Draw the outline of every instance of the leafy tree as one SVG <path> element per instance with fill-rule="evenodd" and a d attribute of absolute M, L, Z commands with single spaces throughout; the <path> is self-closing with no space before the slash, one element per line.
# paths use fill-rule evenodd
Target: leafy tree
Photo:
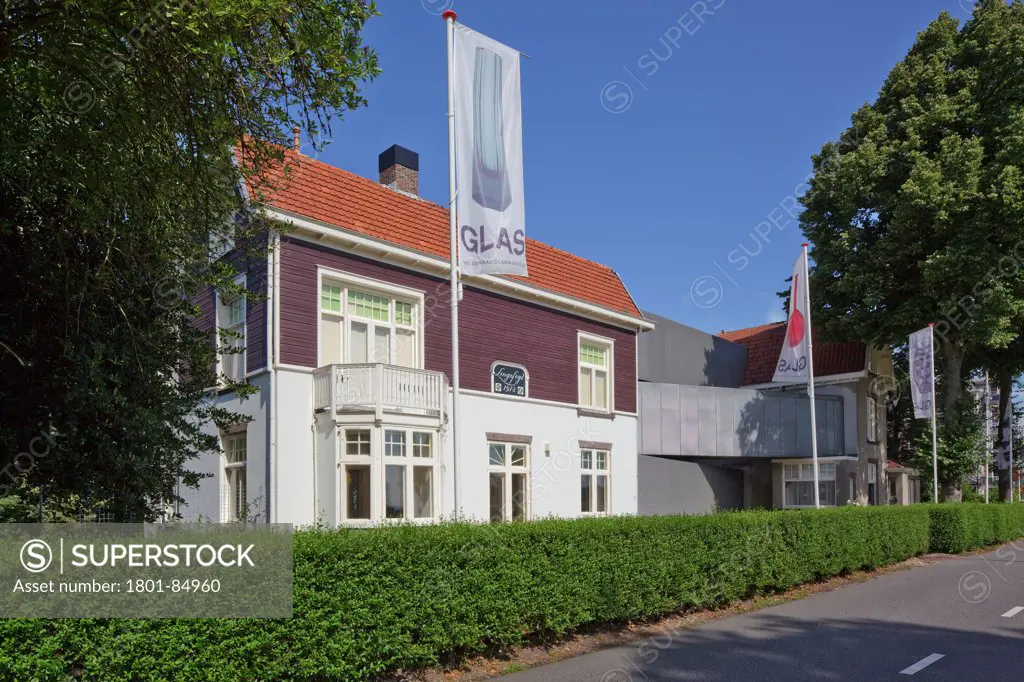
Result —
<path fill-rule="evenodd" d="M 82 0 L 72 3 L 13 0 L 0 6 L 0 288 L 0 447 L 0 492 L 10 492 L 13 477 L 60 503 L 107 507 L 121 518 L 153 518 L 162 502 L 174 500 L 177 477 L 194 486 L 198 479 L 188 462 L 218 445 L 209 428 L 239 421 L 239 416 L 213 407 L 207 397 L 215 358 L 211 335 L 196 325 L 195 295 L 209 285 L 231 290 L 235 273 L 251 258 L 266 258 L 268 227 L 242 207 L 243 177 L 278 162 L 296 124 L 311 136 L 328 131 L 332 120 L 365 103 L 359 85 L 379 74 L 377 55 L 361 43 L 364 25 L 376 12 L 374 4 L 353 0 L 169 0 L 162 2 Z M 231 239 L 240 246 L 238 258 L 211 262 L 210 246 Z M 41 434 L 55 434 L 49 447 L 18 459 Z M 245 146 L 245 168 L 237 163 L 239 143 Z"/>
<path fill-rule="evenodd" d="M 817 309 L 815 321 L 829 337 L 860 339 L 875 345 L 902 346 L 910 332 L 936 321 L 942 424 L 955 431 L 966 419 L 963 389 L 966 356 L 980 349 L 1003 349 L 1017 337 L 1024 312 L 1024 120 L 1024 79 L 1020 79 L 1019 64 L 1024 62 L 1024 3 L 984 0 L 964 28 L 946 12 L 921 32 L 905 58 L 892 69 L 876 100 L 853 113 L 851 126 L 813 158 L 814 176 L 803 199 L 802 229 L 813 245 L 814 272 L 811 289 Z M 946 471 L 943 482 L 947 495 L 955 494 L 957 464 Z M 951 431 L 947 440 L 960 441 Z"/>

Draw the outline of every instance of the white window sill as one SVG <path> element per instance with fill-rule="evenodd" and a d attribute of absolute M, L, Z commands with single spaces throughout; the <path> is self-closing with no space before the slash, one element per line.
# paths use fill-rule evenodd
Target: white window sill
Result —
<path fill-rule="evenodd" d="M 438 523 L 440 519 L 432 517 L 428 518 L 398 519 L 396 518 L 371 519 L 344 519 L 339 522 L 339 527 L 352 528 L 371 528 L 387 526 L 408 525 L 430 525 Z"/>
<path fill-rule="evenodd" d="M 588 417 L 609 419 L 614 420 L 616 414 L 611 410 L 594 408 L 581 405 L 577 405 L 577 414 L 581 417 Z"/>

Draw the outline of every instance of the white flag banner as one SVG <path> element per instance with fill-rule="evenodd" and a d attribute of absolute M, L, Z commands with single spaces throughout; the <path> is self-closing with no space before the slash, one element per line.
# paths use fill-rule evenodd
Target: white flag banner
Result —
<path fill-rule="evenodd" d="M 456 23 L 454 41 L 456 157 L 459 264 L 464 274 L 504 274 L 527 275 L 522 150 L 520 75 L 520 57 L 519 52 Z"/>
<path fill-rule="evenodd" d="M 934 398 L 933 387 L 934 360 L 932 342 L 932 328 L 925 328 L 911 334 L 909 338 L 909 362 L 911 370 L 911 389 L 915 418 L 931 418 Z"/>
<path fill-rule="evenodd" d="M 808 369 L 807 306 L 807 297 L 805 277 L 807 270 L 805 259 L 806 255 L 802 252 L 794 266 L 792 277 L 787 327 L 778 362 L 772 382 L 791 383 L 804 383 L 808 381 Z"/>

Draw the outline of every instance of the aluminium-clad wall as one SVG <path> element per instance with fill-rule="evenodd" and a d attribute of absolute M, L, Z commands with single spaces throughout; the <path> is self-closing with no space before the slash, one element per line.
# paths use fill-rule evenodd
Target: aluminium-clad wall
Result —
<path fill-rule="evenodd" d="M 640 403 L 639 453 L 647 455 L 701 457 L 795 457 L 811 455 L 810 412 L 806 395 L 739 389 L 657 383 L 639 383 Z M 818 449 L 819 456 L 835 456 L 847 454 L 844 403 L 840 396 L 821 395 L 816 398 Z"/>
<path fill-rule="evenodd" d="M 656 328 L 638 337 L 638 379 L 642 382 L 666 383 L 697 386 L 738 387 L 742 384 L 747 353 L 745 346 L 646 311 L 643 315 L 656 324 Z"/>

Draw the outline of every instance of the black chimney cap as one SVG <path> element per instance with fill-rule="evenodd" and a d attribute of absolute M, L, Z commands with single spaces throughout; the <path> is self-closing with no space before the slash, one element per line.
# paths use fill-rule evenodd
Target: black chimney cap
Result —
<path fill-rule="evenodd" d="M 399 165 L 418 172 L 419 154 L 396 144 L 390 147 L 379 155 L 378 172 L 382 171 L 395 165 Z"/>

